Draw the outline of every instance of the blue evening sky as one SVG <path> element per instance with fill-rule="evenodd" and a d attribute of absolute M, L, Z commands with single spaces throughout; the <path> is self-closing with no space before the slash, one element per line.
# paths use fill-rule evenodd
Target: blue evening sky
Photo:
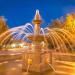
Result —
<path fill-rule="evenodd" d="M 13 27 L 22 25 L 28 22 L 31 22 L 34 16 L 36 8 L 37 9 L 39 9 L 43 19 L 44 19 L 44 24 L 41 26 L 44 27 L 48 26 L 48 25 L 51 21 L 51 19 L 55 19 L 60 17 L 66 14 L 67 13 L 71 12 L 75 12 L 75 0 L 0 0 L 0 16 L 5 16 L 3 17 L 7 18 L 7 23 L 9 27 Z"/>

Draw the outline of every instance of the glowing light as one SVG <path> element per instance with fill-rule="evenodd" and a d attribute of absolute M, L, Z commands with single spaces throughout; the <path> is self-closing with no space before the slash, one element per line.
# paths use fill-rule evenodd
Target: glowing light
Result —
<path fill-rule="evenodd" d="M 24 43 L 22 43 L 18 45 L 21 45 L 19 46 L 23 48 L 24 47 Z"/>
<path fill-rule="evenodd" d="M 19 67 L 22 67 L 22 64 L 18 64 Z"/>
<path fill-rule="evenodd" d="M 16 68 L 14 67 L 12 68 L 10 69 L 12 70 L 16 70 Z"/>
<path fill-rule="evenodd" d="M 49 62 L 50 64 L 50 59 L 48 57 L 46 60 L 47 65 Z"/>
<path fill-rule="evenodd" d="M 32 59 L 29 58 L 28 60 L 28 64 L 32 64 Z"/>
<path fill-rule="evenodd" d="M 75 24 L 75 19 L 73 22 L 74 26 Z"/>
<path fill-rule="evenodd" d="M 28 46 L 23 46 L 23 48 L 28 49 L 30 47 Z"/>
<path fill-rule="evenodd" d="M 34 47 L 34 44 L 32 44 L 32 47 Z"/>
<path fill-rule="evenodd" d="M 5 64 L 9 62 L 7 61 L 6 61 L 2 63 L 4 63 Z"/>
<path fill-rule="evenodd" d="M 14 48 L 16 47 L 16 44 L 12 44 L 11 47 Z"/>
<path fill-rule="evenodd" d="M 42 43 L 41 41 L 42 47 L 46 47 L 45 46 L 44 40 Z"/>
<path fill-rule="evenodd" d="M 16 54 L 9 54 L 13 56 Z"/>

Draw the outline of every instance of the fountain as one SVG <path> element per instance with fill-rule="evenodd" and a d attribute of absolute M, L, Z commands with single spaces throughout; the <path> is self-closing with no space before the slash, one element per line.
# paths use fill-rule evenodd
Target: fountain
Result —
<path fill-rule="evenodd" d="M 51 66 L 48 65 L 47 59 L 49 59 L 49 57 L 48 56 L 50 55 L 47 53 L 42 52 L 42 47 L 41 47 L 42 45 L 41 44 L 43 42 L 45 43 L 45 40 L 44 40 L 44 35 L 40 34 L 40 24 L 42 23 L 42 20 L 38 10 L 36 10 L 36 13 L 34 18 L 33 23 L 34 24 L 34 34 L 33 35 L 28 35 L 27 38 L 32 41 L 33 46 L 32 49 L 34 49 L 34 52 L 32 54 L 29 55 L 27 55 L 28 59 L 31 59 L 32 60 L 32 65 L 30 66 L 30 71 L 35 71 L 35 72 L 43 72 L 43 71 L 50 70 L 51 68 L 53 70 Z M 43 58 L 44 55 L 44 58 Z M 48 55 L 48 56 L 47 55 Z M 30 56 L 30 57 L 29 56 Z M 36 70 L 35 70 L 36 69 Z"/>
<path fill-rule="evenodd" d="M 23 53 L 22 56 L 23 56 L 22 58 L 23 62 L 24 60 L 23 69 L 28 72 L 26 73 L 31 72 L 35 72 L 42 73 L 48 71 L 48 70 L 52 72 L 56 72 L 55 71 L 54 67 L 56 66 L 55 64 L 56 60 L 57 62 L 60 61 L 75 61 L 74 59 L 70 59 L 71 55 L 73 57 L 72 53 L 74 52 L 75 46 L 75 36 L 73 34 L 66 30 L 62 28 L 51 28 L 51 29 L 47 27 L 43 29 L 44 28 L 40 28 L 40 23 L 41 25 L 42 21 L 41 17 L 39 13 L 39 10 L 36 10 L 36 13 L 34 18 L 32 22 L 35 25 L 33 26 L 32 24 L 28 23 L 24 25 L 18 26 L 20 27 L 15 27 L 8 30 L 4 33 L 1 35 L 0 36 L 0 43 L 1 51 L 8 51 L 16 53 L 15 52 Z M 67 57 L 67 58 L 64 57 L 68 56 Z"/>

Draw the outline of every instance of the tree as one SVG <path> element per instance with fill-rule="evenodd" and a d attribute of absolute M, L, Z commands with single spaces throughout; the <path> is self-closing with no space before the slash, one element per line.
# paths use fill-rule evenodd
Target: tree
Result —
<path fill-rule="evenodd" d="M 53 20 L 51 24 L 50 26 L 49 24 L 49 28 L 62 28 L 63 24 L 59 19 L 55 19 L 57 20 Z"/>
<path fill-rule="evenodd" d="M 69 14 L 66 16 L 66 20 L 65 20 L 63 28 L 69 31 L 74 34 L 75 34 L 75 14 L 73 13 L 74 14 Z"/>
<path fill-rule="evenodd" d="M 8 30 L 8 27 L 3 16 L 0 16 L 0 34 L 1 34 L 7 30 Z"/>

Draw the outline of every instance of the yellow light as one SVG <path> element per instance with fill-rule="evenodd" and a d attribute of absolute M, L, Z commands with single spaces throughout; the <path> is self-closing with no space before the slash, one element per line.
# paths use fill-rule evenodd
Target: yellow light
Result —
<path fill-rule="evenodd" d="M 49 62 L 50 64 L 50 59 L 48 57 L 46 60 L 47 65 Z"/>
<path fill-rule="evenodd" d="M 32 59 L 29 58 L 28 60 L 28 64 L 30 64 L 31 66 L 32 62 Z"/>
<path fill-rule="evenodd" d="M 9 55 L 14 56 L 16 54 L 11 54 Z"/>
<path fill-rule="evenodd" d="M 16 47 L 16 44 L 12 44 L 11 47 L 14 48 Z"/>
<path fill-rule="evenodd" d="M 34 44 L 32 44 L 32 47 L 34 47 Z"/>
<path fill-rule="evenodd" d="M 75 24 L 75 19 L 73 22 L 74 26 Z"/>
<path fill-rule="evenodd" d="M 19 44 L 22 48 L 24 45 L 24 43 Z"/>
<path fill-rule="evenodd" d="M 9 62 L 7 61 L 6 61 L 2 63 L 4 63 L 5 64 Z"/>
<path fill-rule="evenodd" d="M 23 46 L 23 48 L 28 49 L 30 47 L 28 46 Z"/>
<path fill-rule="evenodd" d="M 12 68 L 10 69 L 12 70 L 16 70 L 16 68 L 14 67 Z"/>
<path fill-rule="evenodd" d="M 41 42 L 43 49 L 45 46 L 45 42 L 43 42 L 45 41 Z"/>
<path fill-rule="evenodd" d="M 22 64 L 18 64 L 19 67 L 22 67 Z"/>

